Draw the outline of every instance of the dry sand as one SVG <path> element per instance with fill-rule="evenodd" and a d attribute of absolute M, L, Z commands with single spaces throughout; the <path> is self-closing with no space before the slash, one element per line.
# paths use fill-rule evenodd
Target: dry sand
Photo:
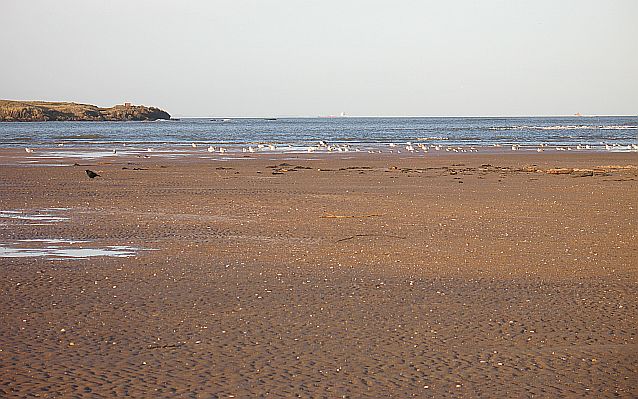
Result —
<path fill-rule="evenodd" d="M 146 248 L 130 258 L 98 257 L 79 259 L 48 257 L 0 258 L 0 397 L 192 397 L 196 398 L 309 397 L 549 397 L 638 397 L 638 347 L 636 337 L 638 258 L 638 156 L 634 154 L 574 154 L 458 155 L 406 157 L 395 155 L 335 156 L 255 156 L 230 159 L 112 157 L 106 162 L 71 160 L 83 166 L 15 166 L 23 154 L 4 149 L 0 153 L 0 211 L 22 211 L 22 215 L 47 213 L 67 219 L 39 222 L 0 216 L 0 240 L 6 248 L 51 246 L 43 242 L 19 242 L 25 239 L 66 239 L 91 241 L 57 246 L 86 247 L 128 246 Z M 546 173 L 550 168 L 576 168 L 590 171 Z M 89 180 L 83 169 L 92 169 L 103 176 Z M 69 164 L 60 159 L 41 162 Z"/>

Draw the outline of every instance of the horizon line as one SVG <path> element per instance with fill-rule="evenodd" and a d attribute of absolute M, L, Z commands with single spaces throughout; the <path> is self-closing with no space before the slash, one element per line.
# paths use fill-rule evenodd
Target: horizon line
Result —
<path fill-rule="evenodd" d="M 203 119 L 207 118 L 222 119 L 226 118 L 239 119 L 332 119 L 365 118 L 457 118 L 538 118 L 542 117 L 549 118 L 567 117 L 580 118 L 607 117 L 638 117 L 638 114 L 589 114 L 585 115 L 567 114 L 547 114 L 543 115 L 347 115 L 343 116 L 335 115 L 316 115 L 312 116 L 308 115 L 284 115 L 280 116 L 276 115 L 262 116 L 231 116 L 227 115 L 195 116 L 173 115 L 172 118 L 194 119 Z"/>

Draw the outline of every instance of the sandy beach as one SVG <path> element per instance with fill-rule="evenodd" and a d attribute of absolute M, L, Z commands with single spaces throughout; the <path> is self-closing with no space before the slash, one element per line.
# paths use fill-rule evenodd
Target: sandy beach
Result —
<path fill-rule="evenodd" d="M 475 398 L 638 397 L 638 344 L 636 334 L 638 279 L 638 159 L 637 153 L 584 153 L 448 154 L 428 157 L 384 154 L 184 156 L 180 158 L 123 156 L 94 159 L 66 158 L 42 159 L 31 165 L 20 164 L 25 151 L 0 149 L 0 249 L 7 257 L 0 258 L 0 396 L 8 398 L 39 397 L 180 397 L 189 398 L 324 397 L 329 398 L 434 397 Z M 89 180 L 85 168 L 102 176 Z"/>

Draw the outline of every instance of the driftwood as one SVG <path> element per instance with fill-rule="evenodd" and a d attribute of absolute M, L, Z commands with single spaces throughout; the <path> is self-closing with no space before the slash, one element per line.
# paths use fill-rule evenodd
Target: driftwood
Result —
<path fill-rule="evenodd" d="M 374 214 L 354 215 L 339 215 L 330 214 L 326 215 L 323 215 L 319 218 L 335 218 L 339 219 L 344 218 L 361 218 L 376 217 L 380 217 L 384 215 L 382 214 Z"/>
<path fill-rule="evenodd" d="M 384 237 L 400 239 L 406 239 L 406 237 L 393 235 L 379 234 L 358 234 L 351 236 L 340 239 L 335 242 L 336 243 L 337 243 L 353 239 L 359 237 Z"/>

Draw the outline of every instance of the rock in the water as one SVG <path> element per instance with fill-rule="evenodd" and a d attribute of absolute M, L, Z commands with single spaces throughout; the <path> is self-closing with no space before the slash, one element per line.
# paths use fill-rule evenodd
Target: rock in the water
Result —
<path fill-rule="evenodd" d="M 164 119 L 170 119 L 170 114 L 158 108 L 125 104 L 107 108 L 101 108 L 94 105 L 60 102 L 20 101 L 0 100 L 0 121 L 17 121 L 22 122 L 45 121 L 138 121 Z"/>

